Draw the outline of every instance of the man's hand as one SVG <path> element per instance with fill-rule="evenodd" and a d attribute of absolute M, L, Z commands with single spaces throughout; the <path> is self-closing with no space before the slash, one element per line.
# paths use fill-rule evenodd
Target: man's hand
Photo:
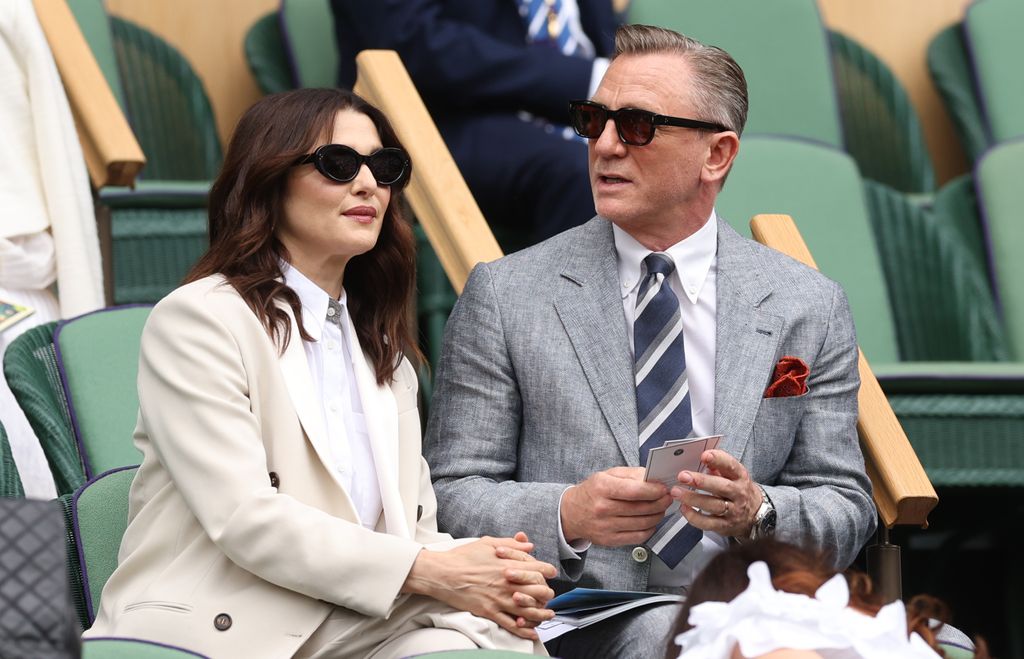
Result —
<path fill-rule="evenodd" d="M 533 628 L 555 614 L 544 606 L 555 594 L 545 581 L 556 576 L 558 570 L 550 564 L 538 561 L 528 554 L 534 547 L 520 531 L 514 538 L 485 538 L 443 552 L 420 551 L 401 591 L 424 595 L 445 603 L 456 609 L 489 619 L 515 635 L 532 640 L 539 638 Z"/>
<path fill-rule="evenodd" d="M 562 500 L 560 513 L 563 532 L 567 541 L 586 540 L 599 545 L 610 547 L 641 544 L 653 535 L 657 524 L 673 500 L 662 483 L 648 483 L 643 480 L 644 469 L 639 467 L 616 467 L 595 473 L 581 483 L 565 491 Z"/>
<path fill-rule="evenodd" d="M 701 462 L 708 468 L 706 473 L 683 471 L 678 474 L 679 484 L 690 487 L 674 486 L 670 495 L 681 502 L 680 510 L 689 522 L 698 528 L 725 536 L 748 537 L 762 501 L 762 493 L 758 485 L 751 480 L 748 472 L 742 464 L 726 452 L 716 449 L 705 451 L 701 457 Z"/>

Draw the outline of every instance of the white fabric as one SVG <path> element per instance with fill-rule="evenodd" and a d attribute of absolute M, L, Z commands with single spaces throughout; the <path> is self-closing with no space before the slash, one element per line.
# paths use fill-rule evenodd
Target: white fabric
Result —
<path fill-rule="evenodd" d="M 329 442 L 333 466 L 354 504 L 361 524 L 371 530 L 375 528 L 382 511 L 382 497 L 368 432 L 353 369 L 352 338 L 353 326 L 348 312 L 344 289 L 341 297 L 342 319 L 341 326 L 327 321 L 330 296 L 293 266 L 285 263 L 282 268 L 285 282 L 299 297 L 303 309 L 302 318 L 303 328 L 314 340 L 303 342 L 311 377 L 320 402 Z"/>
<path fill-rule="evenodd" d="M 737 644 L 744 657 L 755 657 L 779 649 L 814 650 L 827 659 L 933 659 L 938 656 L 918 634 L 907 634 L 906 614 L 902 602 L 896 601 L 884 607 L 873 617 L 849 608 L 849 592 L 845 578 L 838 574 L 821 586 L 814 597 L 780 591 L 773 587 L 767 564 L 757 561 L 748 568 L 750 583 L 747 589 L 730 602 L 704 602 L 691 609 L 689 621 L 694 627 L 675 638 L 676 643 L 681 646 L 680 659 L 730 659 Z"/>
<path fill-rule="evenodd" d="M 665 250 L 675 262 L 675 269 L 669 278 L 670 287 L 679 300 L 684 334 L 684 345 L 694 433 L 696 437 L 714 433 L 714 388 L 716 333 L 717 216 L 713 210 L 707 222 L 690 236 Z M 636 300 L 641 281 L 646 274 L 642 261 L 652 252 L 619 227 L 613 224 L 613 234 L 616 250 L 624 317 L 631 352 L 633 345 L 633 328 Z M 673 570 L 660 561 L 652 561 L 649 585 L 661 587 L 687 587 L 711 557 L 726 547 L 729 540 L 715 533 L 705 532 L 701 542 Z"/>
<path fill-rule="evenodd" d="M 69 106 L 54 61 L 30 0 L 4 0 L 0 5 L 0 149 L 4 156 L 0 163 L 0 237 L 24 236 L 50 230 L 55 244 L 56 275 L 59 287 L 61 316 L 70 317 L 102 307 L 104 303 L 101 262 L 91 193 L 83 156 Z M 0 279 L 0 285 L 20 286 Z"/>

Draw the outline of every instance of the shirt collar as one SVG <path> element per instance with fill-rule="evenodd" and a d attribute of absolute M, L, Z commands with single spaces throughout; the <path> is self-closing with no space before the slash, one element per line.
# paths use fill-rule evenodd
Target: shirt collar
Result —
<path fill-rule="evenodd" d="M 301 322 L 306 333 L 310 335 L 314 341 L 320 341 L 326 321 L 330 295 L 318 286 L 296 268 L 283 260 L 281 266 L 285 284 L 298 295 L 303 310 Z M 345 309 L 347 298 L 347 293 L 343 289 L 338 301 Z"/>
<path fill-rule="evenodd" d="M 682 286 L 682 290 L 691 302 L 695 304 L 699 296 L 717 252 L 717 214 L 713 208 L 710 216 L 703 226 L 691 235 L 665 250 L 674 261 L 677 275 Z M 617 263 L 621 295 L 623 300 L 636 289 L 644 273 L 643 261 L 652 251 L 641 244 L 624 230 L 613 223 L 613 235 L 617 256 Z"/>

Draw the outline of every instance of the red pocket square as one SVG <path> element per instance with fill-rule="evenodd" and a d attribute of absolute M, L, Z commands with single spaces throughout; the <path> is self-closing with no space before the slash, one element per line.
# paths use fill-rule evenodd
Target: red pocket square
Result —
<path fill-rule="evenodd" d="M 802 359 L 792 356 L 783 356 L 775 367 L 772 381 L 764 393 L 764 398 L 785 397 L 801 395 L 807 392 L 806 380 L 809 374 L 809 367 Z"/>

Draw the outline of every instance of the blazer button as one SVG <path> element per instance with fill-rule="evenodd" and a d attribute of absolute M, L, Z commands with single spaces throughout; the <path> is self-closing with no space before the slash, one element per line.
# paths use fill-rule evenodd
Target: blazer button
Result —
<path fill-rule="evenodd" d="M 644 547 L 638 546 L 634 547 L 631 553 L 632 559 L 638 563 L 643 563 L 647 561 L 649 556 L 648 550 Z"/>
<path fill-rule="evenodd" d="M 273 488 L 278 488 L 280 483 L 278 475 L 276 472 L 271 471 L 269 474 L 270 483 Z"/>
<path fill-rule="evenodd" d="M 227 631 L 232 625 L 232 618 L 227 613 L 219 613 L 214 619 L 214 627 L 219 631 Z"/>

